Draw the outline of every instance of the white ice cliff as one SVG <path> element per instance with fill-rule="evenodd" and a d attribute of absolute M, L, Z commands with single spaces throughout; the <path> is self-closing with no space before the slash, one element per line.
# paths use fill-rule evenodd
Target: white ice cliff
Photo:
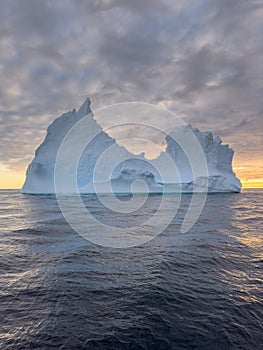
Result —
<path fill-rule="evenodd" d="M 88 98 L 78 111 L 74 110 L 66 113 L 59 117 L 48 127 L 45 139 L 35 152 L 35 156 L 27 170 L 25 183 L 22 188 L 22 192 L 32 194 L 54 193 L 58 190 L 54 185 L 54 179 L 55 165 L 59 148 L 65 137 L 72 128 L 87 115 L 87 133 L 96 135 L 84 150 L 77 165 L 77 179 L 78 189 L 80 193 L 110 192 L 107 181 L 109 178 L 111 188 L 114 193 L 133 192 L 144 192 L 147 186 L 149 192 L 193 192 L 197 191 L 220 192 L 241 192 L 241 183 L 232 170 L 232 160 L 234 152 L 228 145 L 223 145 L 219 137 L 213 138 L 212 132 L 202 132 L 187 125 L 175 130 L 166 137 L 166 151 L 161 153 L 156 159 L 150 161 L 142 155 L 133 155 L 124 148 L 118 145 L 100 126 L 96 121 L 91 112 L 89 99 Z M 194 171 L 192 161 L 181 148 L 175 140 L 180 139 L 184 140 L 189 132 L 195 135 L 206 160 L 207 168 L 206 176 Z M 81 144 L 83 136 L 75 137 L 75 144 L 68 145 L 65 162 L 59 166 L 65 166 L 65 178 L 59 177 L 59 191 L 63 193 L 71 193 L 75 191 L 67 180 L 71 162 L 75 156 L 75 151 Z M 176 177 L 171 160 L 177 168 Z M 193 163 L 198 164 L 198 159 L 194 159 Z M 78 127 L 74 131 L 78 136 Z M 112 151 L 107 156 L 108 149 Z M 100 158 L 103 153 L 104 157 Z"/>

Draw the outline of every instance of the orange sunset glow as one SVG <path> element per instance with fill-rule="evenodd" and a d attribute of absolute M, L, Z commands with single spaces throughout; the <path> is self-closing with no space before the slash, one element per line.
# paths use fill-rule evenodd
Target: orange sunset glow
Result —
<path fill-rule="evenodd" d="M 233 170 L 236 174 L 242 183 L 242 188 L 263 188 L 263 166 L 261 161 L 250 163 L 247 159 L 247 161 L 243 160 L 239 160 L 237 155 L 235 155 L 233 163 Z M 0 187 L 3 189 L 20 189 L 22 186 L 25 179 L 25 175 L 26 169 L 22 169 L 18 171 L 12 171 L 4 168 L 0 168 L 1 169 L 0 178 Z"/>

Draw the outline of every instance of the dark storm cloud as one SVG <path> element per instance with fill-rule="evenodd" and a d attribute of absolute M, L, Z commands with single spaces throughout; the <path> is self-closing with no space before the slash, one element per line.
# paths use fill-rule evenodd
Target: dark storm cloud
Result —
<path fill-rule="evenodd" d="M 91 99 L 93 108 L 124 101 L 139 101 L 152 102 L 169 108 L 198 128 L 214 131 L 239 151 L 242 147 L 242 138 L 251 139 L 252 151 L 259 155 L 262 150 L 262 60 L 263 9 L 261 1 L 220 0 L 202 0 L 195 2 L 164 0 L 75 0 L 45 0 L 2 0 L 0 16 L 0 162 L 9 167 L 25 166 L 43 137 L 45 129 L 54 117 L 81 104 L 88 95 Z"/>

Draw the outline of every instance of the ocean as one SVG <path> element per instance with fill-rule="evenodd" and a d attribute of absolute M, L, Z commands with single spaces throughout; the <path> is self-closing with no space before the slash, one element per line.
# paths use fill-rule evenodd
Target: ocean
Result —
<path fill-rule="evenodd" d="M 119 249 L 96 245 L 75 232 L 63 218 L 55 196 L 24 195 L 14 190 L 0 190 L 0 270 L 1 274 L 0 287 L 0 349 L 6 350 L 27 349 L 133 349 L 151 349 L 155 350 L 170 349 L 240 349 L 255 350 L 263 349 L 263 235 L 262 231 L 263 201 L 263 190 L 244 190 L 239 194 L 212 194 L 207 196 L 206 204 L 200 217 L 189 231 L 183 233 L 179 230 L 192 195 L 182 195 L 178 212 L 170 224 L 160 235 L 141 245 Z M 109 222 L 114 215 L 107 208 L 103 208 L 96 196 L 85 196 L 83 201 L 87 207 L 92 207 L 92 212 L 98 220 Z M 160 196 L 150 196 L 146 206 L 139 210 L 140 219 L 149 215 Z M 123 215 L 119 226 L 131 225 L 139 219 L 138 213 Z"/>

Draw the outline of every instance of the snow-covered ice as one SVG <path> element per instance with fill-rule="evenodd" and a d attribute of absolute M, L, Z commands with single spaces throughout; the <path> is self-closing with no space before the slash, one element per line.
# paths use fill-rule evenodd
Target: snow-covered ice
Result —
<path fill-rule="evenodd" d="M 187 125 L 176 129 L 166 136 L 167 149 L 154 160 L 145 159 L 143 154 L 135 155 L 129 152 L 105 132 L 94 118 L 90 108 L 90 101 L 88 98 L 78 111 L 74 110 L 66 113 L 58 118 L 48 127 L 45 139 L 35 152 L 35 156 L 27 170 L 25 183 L 22 188 L 22 192 L 32 194 L 55 193 L 54 178 L 56 159 L 61 144 L 70 130 L 78 134 L 78 122 L 88 115 L 86 125 L 88 134 L 95 136 L 84 150 L 78 162 L 74 163 L 75 152 L 83 142 L 83 132 L 79 133 L 80 137 L 75 137 L 75 143 L 68 145 L 67 156 L 64 163 L 59 166 L 65 166 L 65 178 L 60 176 L 59 191 L 63 193 L 71 193 L 75 191 L 70 186 L 67 177 L 71 163 L 77 165 L 77 179 L 78 189 L 80 193 L 108 192 L 113 191 L 114 193 L 141 192 L 147 191 L 152 192 L 200 192 L 204 191 L 213 192 L 239 192 L 241 188 L 241 183 L 232 170 L 232 160 L 234 152 L 228 145 L 223 145 L 219 137 L 214 138 L 211 132 L 202 132 Z M 194 173 L 191 161 L 186 154 L 175 140 L 186 138 L 189 132 L 195 135 L 205 156 L 207 167 L 206 176 Z M 173 170 L 177 167 L 177 173 Z M 76 170 L 72 169 L 72 174 Z M 108 149 L 110 152 L 107 157 Z"/>

